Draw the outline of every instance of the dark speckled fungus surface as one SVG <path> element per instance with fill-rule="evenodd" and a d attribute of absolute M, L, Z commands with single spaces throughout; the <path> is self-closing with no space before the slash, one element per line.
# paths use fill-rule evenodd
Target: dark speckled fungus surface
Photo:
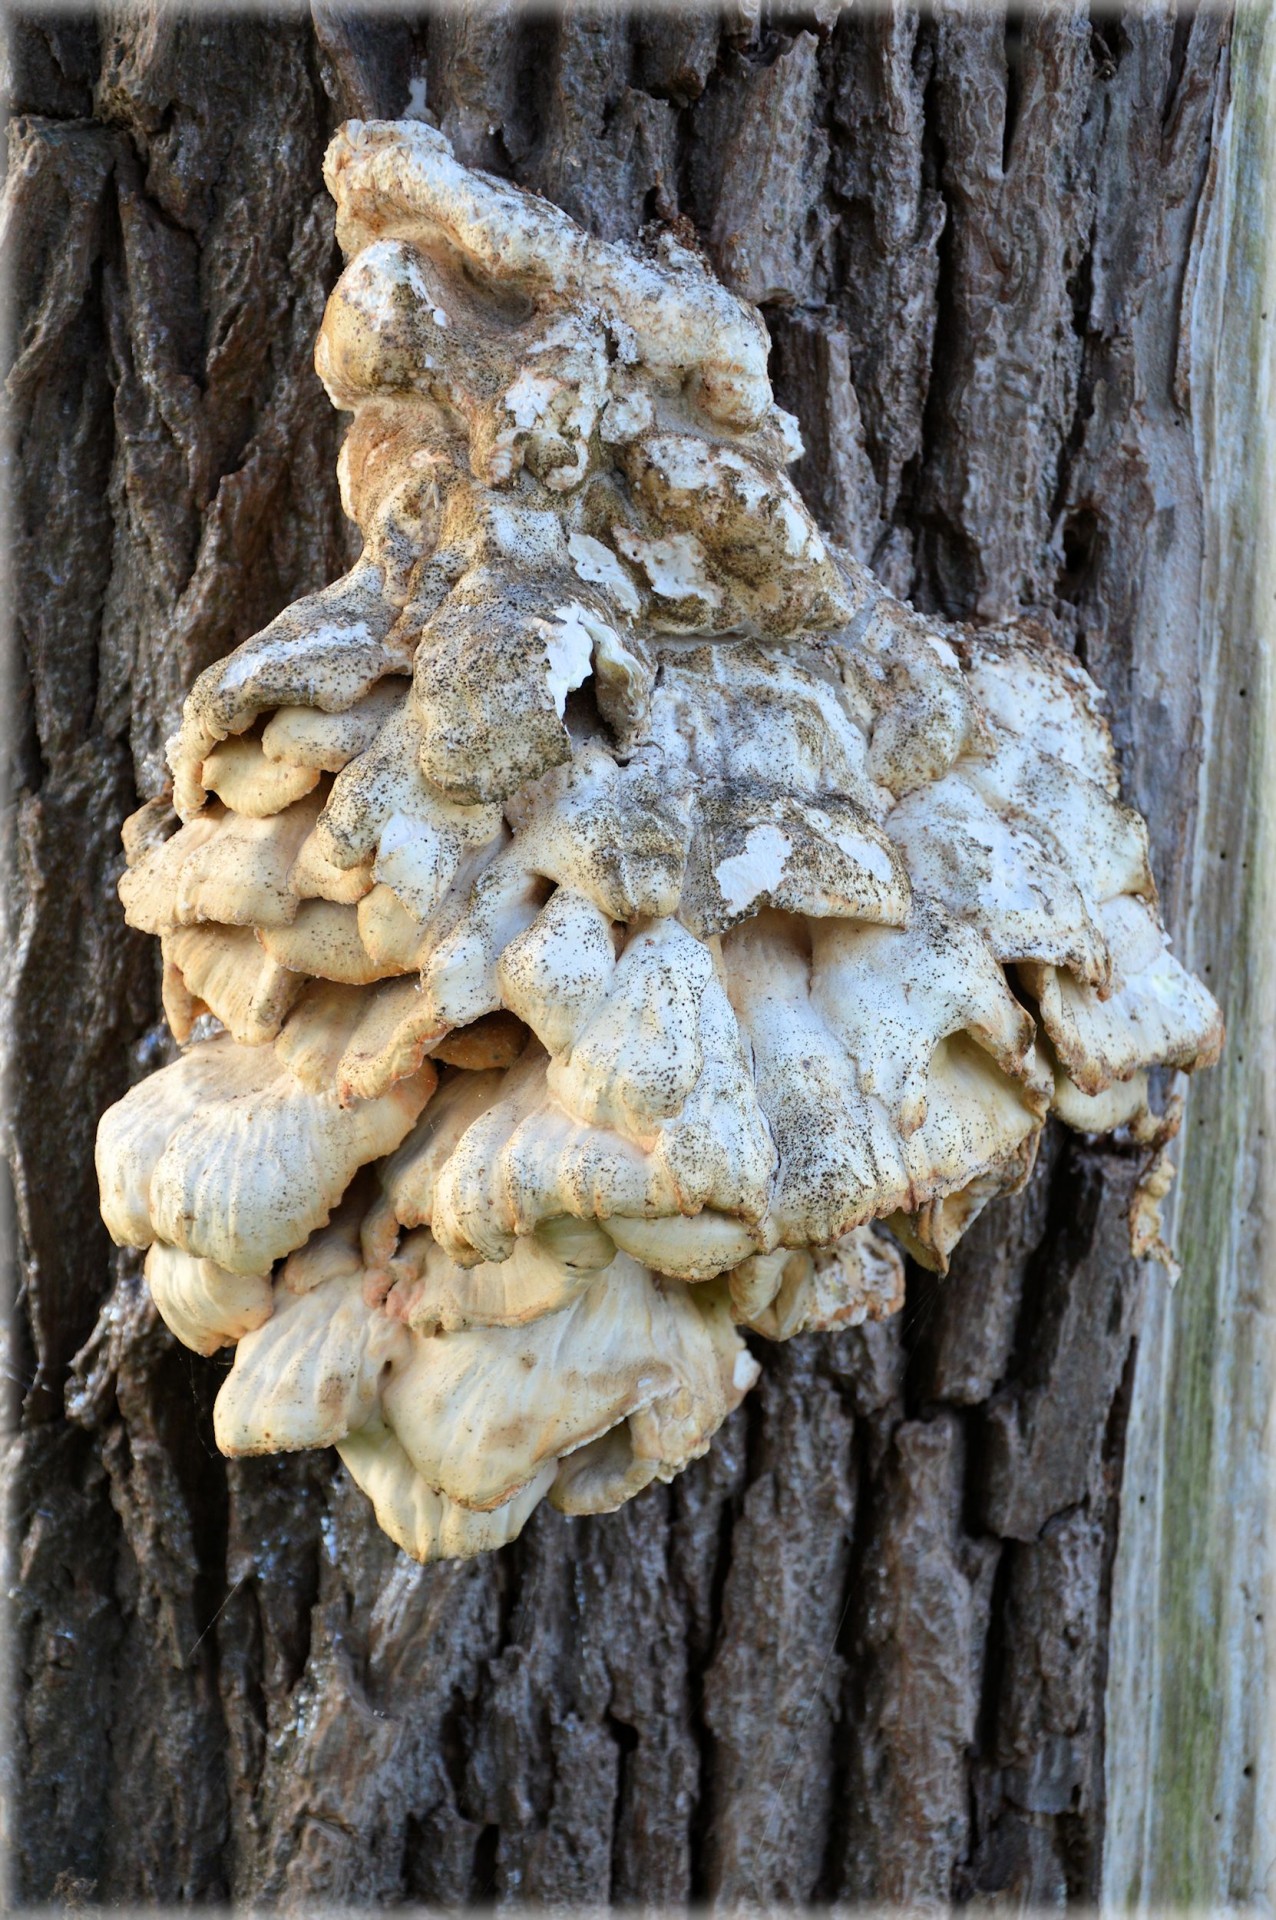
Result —
<path fill-rule="evenodd" d="M 1121 802 L 1100 695 L 1080 666 L 1031 625 L 959 628 L 914 613 L 823 537 L 783 470 L 800 450 L 794 421 L 772 403 L 762 320 L 668 236 L 645 254 L 591 239 L 548 202 L 458 164 L 443 136 L 422 123 L 349 123 L 327 155 L 347 268 L 329 302 L 316 362 L 334 403 L 355 416 L 341 458 L 342 495 L 366 542 L 352 573 L 288 610 L 197 681 L 169 751 L 174 791 L 127 823 L 126 917 L 163 942 L 165 1012 L 183 1053 L 108 1111 L 97 1144 L 103 1214 L 118 1243 L 149 1247 L 146 1276 L 163 1319 L 196 1352 L 237 1345 L 215 1412 L 218 1443 L 230 1455 L 336 1445 L 391 1537 L 419 1559 L 475 1553 L 513 1538 L 543 1496 L 568 1513 L 604 1512 L 698 1456 L 758 1372 L 738 1327 L 775 1339 L 892 1314 L 904 1297 L 900 1246 L 937 1271 L 983 1205 L 1026 1179 L 1048 1112 L 1088 1134 L 1124 1129 L 1154 1155 L 1130 1221 L 1135 1250 L 1157 1252 L 1172 1111 L 1151 1113 L 1147 1069 L 1209 1064 L 1222 1041 L 1215 1004 L 1166 950 L 1141 818 Z"/>

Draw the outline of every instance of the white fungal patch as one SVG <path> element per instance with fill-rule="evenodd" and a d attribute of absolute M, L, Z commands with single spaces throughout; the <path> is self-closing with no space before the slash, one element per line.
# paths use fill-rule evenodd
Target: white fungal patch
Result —
<path fill-rule="evenodd" d="M 893 879 L 893 871 L 889 856 L 881 844 L 861 834 L 834 831 L 833 838 L 844 853 L 880 881 L 887 883 Z"/>
<path fill-rule="evenodd" d="M 568 549 L 575 572 L 584 581 L 604 587 L 625 613 L 636 615 L 640 611 L 641 601 L 631 578 L 614 553 L 600 541 L 584 533 L 573 533 L 568 540 Z"/>
<path fill-rule="evenodd" d="M 424 119 L 427 109 L 427 76 L 423 73 L 415 73 L 410 77 L 407 99 L 401 116 L 405 120 Z"/>
<path fill-rule="evenodd" d="M 783 457 L 786 463 L 791 463 L 801 458 L 805 450 L 800 428 L 800 424 L 795 416 L 775 406 L 772 417 L 782 437 Z"/>
<path fill-rule="evenodd" d="M 555 609 L 553 620 L 536 623 L 544 637 L 549 667 L 547 685 L 559 716 L 564 713 L 567 693 L 581 687 L 590 672 L 594 639 L 589 612 L 575 603 Z"/>
<path fill-rule="evenodd" d="M 504 403 L 516 426 L 524 430 L 534 427 L 548 411 L 551 403 L 561 388 L 561 383 L 552 376 L 539 375 L 524 369 L 505 392 Z"/>
<path fill-rule="evenodd" d="M 617 528 L 615 538 L 624 556 L 643 568 L 655 593 L 668 601 L 700 599 L 713 609 L 722 602 L 721 590 L 708 578 L 704 550 L 700 542 L 691 534 L 676 534 L 648 541 L 629 529 Z"/>
<path fill-rule="evenodd" d="M 420 267 L 410 254 L 405 253 L 401 256 L 403 280 L 425 310 L 433 314 L 432 300 L 430 290 Z"/>
<path fill-rule="evenodd" d="M 654 418 L 654 412 L 650 399 L 644 391 L 636 390 L 628 393 L 613 394 L 606 404 L 602 425 L 602 437 L 609 443 L 620 444 L 631 440 L 649 428 Z"/>
<path fill-rule="evenodd" d="M 720 465 L 731 473 L 733 488 L 749 511 L 756 511 L 764 507 L 770 497 L 771 490 L 768 486 L 766 477 L 756 468 L 738 456 L 728 451 L 719 455 Z"/>
<path fill-rule="evenodd" d="M 538 339 L 530 343 L 528 350 L 530 354 L 538 355 L 561 347 L 574 347 L 581 343 L 581 330 L 578 323 L 572 318 L 564 317 Z"/>
<path fill-rule="evenodd" d="M 743 1349 L 735 1358 L 732 1378 L 735 1389 L 742 1394 L 746 1392 L 755 1384 L 761 1373 L 760 1366 L 747 1349 Z"/>
<path fill-rule="evenodd" d="M 722 861 L 713 870 L 727 907 L 735 914 L 747 909 L 763 894 L 774 890 L 781 882 L 794 845 L 788 836 L 776 826 L 762 825 L 749 831 L 741 852 Z"/>
<path fill-rule="evenodd" d="M 699 490 L 714 484 L 718 476 L 712 449 L 704 443 L 693 440 L 683 435 L 664 440 L 657 451 L 657 464 L 664 476 L 673 486 L 689 491 Z M 743 463 L 736 462 L 739 468 Z"/>
<path fill-rule="evenodd" d="M 795 557 L 811 546 L 810 556 L 812 560 L 823 557 L 823 542 L 810 542 L 811 530 L 808 523 L 798 510 L 795 502 L 785 497 L 780 507 L 787 551 Z"/>

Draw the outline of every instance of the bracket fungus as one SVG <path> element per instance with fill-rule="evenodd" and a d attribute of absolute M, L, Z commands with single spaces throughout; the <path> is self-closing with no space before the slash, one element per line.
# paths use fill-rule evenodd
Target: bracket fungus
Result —
<path fill-rule="evenodd" d="M 981 1207 L 1026 1179 L 1046 1116 L 1156 1144 L 1147 1070 L 1208 1064 L 1221 1043 L 1218 1009 L 1166 949 L 1141 818 L 1122 802 L 1099 694 L 1081 667 L 1034 626 L 958 627 L 916 614 L 825 540 L 783 470 L 800 448 L 794 422 L 772 403 L 763 322 L 668 235 L 646 253 L 594 240 L 536 196 L 461 166 L 428 125 L 354 122 L 334 139 L 325 166 L 347 264 L 327 306 L 315 361 L 334 404 L 354 414 L 339 466 L 343 500 L 365 543 L 350 574 L 294 605 L 197 680 L 169 749 L 174 787 L 126 825 L 125 913 L 162 942 L 164 1011 L 182 1052 L 105 1114 L 97 1142 L 103 1213 L 116 1242 L 143 1248 L 155 1305 L 178 1338 L 202 1354 L 234 1344 L 214 1423 L 227 1454 L 335 1445 L 390 1536 L 417 1558 L 471 1554 L 512 1539 L 544 1496 L 568 1514 L 606 1511 L 699 1456 L 759 1372 L 739 1329 L 775 1340 L 888 1315 L 902 1304 L 902 1248 L 937 1271 Z"/>

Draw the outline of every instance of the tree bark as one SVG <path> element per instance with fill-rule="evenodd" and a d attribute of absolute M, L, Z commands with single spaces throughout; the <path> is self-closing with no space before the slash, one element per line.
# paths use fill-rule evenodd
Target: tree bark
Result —
<path fill-rule="evenodd" d="M 727 283 L 765 307 L 779 399 L 800 416 L 807 449 L 795 476 L 829 530 L 916 604 L 966 619 L 1032 612 L 1107 688 L 1127 795 L 1147 816 L 1171 931 L 1189 910 L 1204 534 L 1183 335 L 1227 69 L 1222 13 L 913 10 L 648 12 L 571 5 L 543 18 L 494 4 L 416 17 L 346 13 L 316 0 L 309 17 L 128 9 L 10 17 L 11 563 L 15 598 L 12 1045 L 8 1108 L 21 1288 L 11 1372 L 23 1402 L 10 1456 L 16 1775 L 13 1900 L 320 1902 L 936 1901 L 1004 1893 L 1041 1906 L 1098 1896 L 1104 1836 L 1104 1705 L 1122 1457 L 1144 1282 L 1127 1257 L 1124 1218 L 1138 1163 L 1052 1132 L 1027 1191 L 982 1216 L 941 1283 L 915 1269 L 896 1321 L 760 1350 L 765 1379 L 696 1468 L 606 1519 L 567 1521 L 545 1507 L 500 1556 L 421 1569 L 394 1550 L 332 1455 L 223 1462 L 210 1432 L 219 1367 L 178 1349 L 98 1221 L 91 1146 L 98 1113 L 166 1054 L 152 944 L 127 931 L 115 895 L 120 819 L 163 784 L 163 744 L 194 675 L 351 558 L 333 471 L 342 429 L 310 368 L 313 337 L 338 264 L 320 159 L 340 120 L 428 110 L 466 161 L 515 177 L 609 238 L 686 216 Z"/>
<path fill-rule="evenodd" d="M 1221 1062 L 1190 1091 L 1177 1192 L 1177 1243 L 1192 1284 L 1150 1299 L 1129 1425 L 1126 1478 L 1131 1490 L 1114 1573 L 1105 1897 L 1158 1909 L 1207 1902 L 1276 1905 L 1276 1194 L 1276 324 L 1276 13 L 1263 6 L 1238 11 L 1226 94 L 1219 99 L 1208 218 L 1201 230 L 1190 300 L 1192 427 L 1203 485 L 1205 544 L 1200 643 L 1202 716 L 1210 748 L 1202 769 L 1185 958 L 1226 1007 L 1229 1039 Z"/>

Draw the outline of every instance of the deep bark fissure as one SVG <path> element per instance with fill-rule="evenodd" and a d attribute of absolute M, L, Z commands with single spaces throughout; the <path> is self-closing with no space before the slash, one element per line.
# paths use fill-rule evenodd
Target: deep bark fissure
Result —
<path fill-rule="evenodd" d="M 921 417 L 921 433 L 918 451 L 904 470 L 896 521 L 907 529 L 913 543 L 918 605 L 935 612 L 942 608 L 923 556 L 926 539 L 942 539 L 947 532 L 944 522 L 924 507 L 921 484 L 942 433 L 942 394 L 950 353 L 938 328 L 933 332 Z M 930 68 L 923 96 L 923 122 L 922 157 L 926 175 L 944 211 L 936 243 L 937 270 L 935 292 L 935 310 L 941 314 L 950 308 L 955 284 L 954 205 L 946 188 L 947 157 L 938 104 L 940 81 L 932 27 Z M 942 610 L 957 615 L 964 609 L 951 607 Z"/>

